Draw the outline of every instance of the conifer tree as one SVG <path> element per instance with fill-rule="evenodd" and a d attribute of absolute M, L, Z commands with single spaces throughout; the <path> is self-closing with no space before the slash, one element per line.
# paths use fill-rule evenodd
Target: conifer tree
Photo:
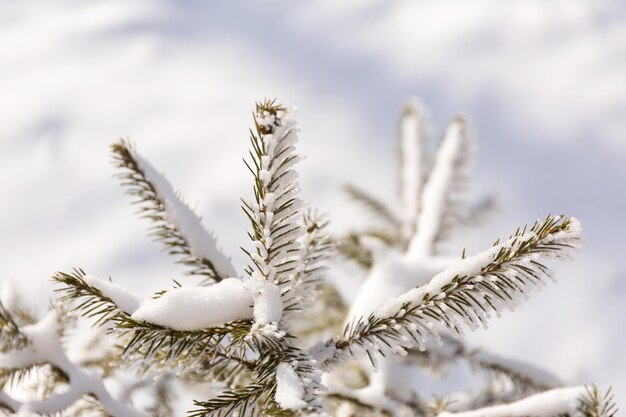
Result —
<path fill-rule="evenodd" d="M 617 412 L 610 391 L 602 392 L 594 386 L 560 388 L 558 380 L 534 368 L 469 347 L 462 342 L 463 330 L 482 326 L 505 308 L 513 308 L 531 289 L 542 286 L 552 275 L 544 261 L 569 258 L 581 243 L 581 226 L 575 218 L 549 215 L 475 255 L 457 258 L 441 255 L 438 244 L 449 235 L 454 226 L 478 216 L 488 203 L 469 211 L 462 198 L 474 141 L 464 119 L 452 121 L 431 160 L 424 149 L 429 132 L 419 105 L 408 105 L 401 123 L 400 204 L 392 208 L 356 186 L 347 191 L 383 220 L 384 228 L 369 228 L 337 241 L 326 232 L 328 219 L 300 200 L 296 166 L 300 158 L 296 150 L 298 131 L 294 111 L 268 99 L 256 105 L 246 166 L 252 177 L 252 194 L 241 201 L 248 227 L 247 264 L 235 267 L 197 215 L 168 182 L 128 141 L 118 141 L 111 149 L 121 182 L 150 224 L 150 233 L 186 270 L 191 277 L 149 297 L 142 297 L 112 282 L 89 275 L 79 268 L 53 275 L 59 296 L 46 316 L 38 320 L 5 291 L 0 302 L 0 413 L 7 415 L 113 416 L 214 416 L 462 416 L 613 416 Z M 444 367 L 462 360 L 494 377 L 487 388 L 459 403 L 423 396 L 406 377 L 408 370 Z M 324 273 L 335 249 L 362 267 L 366 276 L 353 304 L 347 305 Z M 175 393 L 193 385 L 205 387 L 191 410 L 176 409 Z M 87 340 L 76 341 L 76 326 L 86 320 L 96 326 Z"/>

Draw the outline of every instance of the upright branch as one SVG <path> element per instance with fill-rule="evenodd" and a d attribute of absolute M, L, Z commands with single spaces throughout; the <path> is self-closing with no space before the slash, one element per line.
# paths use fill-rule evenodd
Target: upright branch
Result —
<path fill-rule="evenodd" d="M 417 219 L 417 231 L 410 243 L 408 251 L 413 257 L 421 257 L 430 256 L 434 253 L 436 243 L 444 236 L 447 229 L 458 215 L 459 204 L 465 188 L 465 179 L 470 159 L 469 155 L 472 149 L 473 141 L 465 120 L 459 117 L 448 126 L 437 152 L 432 170 L 422 192 L 421 210 Z"/>
<path fill-rule="evenodd" d="M 118 176 L 129 194 L 136 197 L 135 203 L 141 216 L 152 221 L 149 234 L 161 242 L 169 253 L 180 257 L 178 262 L 190 268 L 189 274 L 205 276 L 209 281 L 218 282 L 228 277 L 238 276 L 230 261 L 218 247 L 215 236 L 204 228 L 200 218 L 182 199 L 163 175 L 161 174 L 125 140 L 121 140 L 111 146 L 114 163 L 121 171 Z"/>
<path fill-rule="evenodd" d="M 282 302 L 280 298 L 283 289 L 294 282 L 303 269 L 301 236 L 306 232 L 300 219 L 302 204 L 297 195 L 299 190 L 296 171 L 291 168 L 301 159 L 295 152 L 298 128 L 288 109 L 272 101 L 265 101 L 257 104 L 254 117 L 255 130 L 251 132 L 251 140 L 250 163 L 245 162 L 254 177 L 253 200 L 243 200 L 243 209 L 250 221 L 252 229 L 249 236 L 253 244 L 253 250 L 247 252 L 253 264 L 245 269 L 256 285 L 261 298 L 255 301 L 255 320 L 261 324 L 280 321 L 282 314 Z"/>

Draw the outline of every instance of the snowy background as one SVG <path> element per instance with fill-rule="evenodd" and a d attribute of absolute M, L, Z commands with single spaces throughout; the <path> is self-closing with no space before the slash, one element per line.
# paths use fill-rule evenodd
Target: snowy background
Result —
<path fill-rule="evenodd" d="M 616 388 L 621 406 L 626 407 L 626 268 L 623 263 L 626 200 L 626 7 L 615 2 L 555 1 L 336 1 L 202 2 L 65 0 L 50 2 L 1 2 L 0 12 L 0 281 L 11 281 L 44 307 L 51 287 L 48 279 L 53 272 L 79 266 L 98 276 L 109 277 L 145 295 L 165 287 L 183 272 L 145 236 L 145 222 L 137 220 L 127 198 L 112 176 L 108 145 L 120 137 L 128 137 L 179 188 L 218 236 L 226 251 L 237 261 L 244 260 L 238 246 L 246 244 L 244 218 L 238 198 L 251 192 L 250 178 L 241 160 L 247 150 L 253 101 L 266 96 L 279 96 L 283 102 L 300 107 L 303 190 L 308 200 L 332 214 L 337 232 L 358 225 L 357 209 L 349 205 L 339 186 L 352 181 L 390 200 L 394 197 L 397 122 L 402 103 L 410 95 L 418 95 L 431 107 L 434 120 L 440 128 L 460 111 L 468 116 L 479 133 L 480 152 L 476 161 L 474 197 L 494 193 L 502 206 L 487 225 L 468 231 L 450 247 L 453 253 L 477 251 L 521 225 L 549 213 L 564 213 L 582 219 L 588 243 L 574 263 L 557 266 L 560 282 L 535 295 L 516 314 L 507 313 L 488 330 L 470 336 L 498 353 L 543 365 L 570 383 L 595 382 Z"/>

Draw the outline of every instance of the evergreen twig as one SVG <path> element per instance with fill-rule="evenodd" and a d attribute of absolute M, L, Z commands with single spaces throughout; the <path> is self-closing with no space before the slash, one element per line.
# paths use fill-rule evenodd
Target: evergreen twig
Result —
<path fill-rule="evenodd" d="M 461 333 L 460 323 L 464 322 L 472 327 L 484 325 L 491 312 L 498 313 L 531 287 L 541 285 L 551 272 L 536 259 L 540 256 L 547 257 L 560 257 L 567 254 L 566 250 L 575 247 L 579 238 L 576 221 L 569 218 L 548 216 L 544 221 L 537 221 L 529 228 L 518 229 L 508 242 L 501 245 L 497 241 L 493 248 L 484 254 L 477 255 L 477 259 L 482 259 L 489 253 L 491 259 L 483 265 L 478 273 L 469 275 L 457 274 L 439 288 L 436 284 L 435 292 L 427 285 L 389 302 L 388 313 L 373 313 L 346 326 L 343 337 L 326 343 L 332 352 L 321 353 L 325 364 L 329 365 L 339 360 L 347 353 L 352 354 L 355 348 L 362 348 L 373 361 L 372 355 L 400 349 L 411 344 L 411 339 L 422 347 L 427 336 L 433 333 L 432 324 L 439 323 Z M 453 265 L 450 270 L 454 271 L 457 266 Z"/>
<path fill-rule="evenodd" d="M 136 197 L 135 203 L 138 207 L 138 212 L 142 218 L 146 218 L 152 222 L 149 235 L 161 242 L 168 253 L 179 257 L 178 262 L 190 268 L 188 274 L 204 276 L 211 281 L 218 282 L 225 278 L 231 268 L 224 268 L 224 271 L 220 271 L 214 261 L 206 257 L 200 257 L 195 254 L 191 243 L 182 231 L 171 220 L 167 212 L 167 203 L 154 184 L 149 179 L 137 158 L 137 154 L 130 142 L 123 139 L 111 146 L 114 165 L 122 171 L 117 175 L 129 194 Z M 214 237 L 201 225 L 201 220 L 178 196 L 174 196 L 178 199 L 177 204 L 185 209 L 189 218 L 194 219 L 195 225 L 198 230 L 194 233 L 208 233 L 207 240 L 214 241 Z M 224 257 L 219 254 L 215 256 Z"/>

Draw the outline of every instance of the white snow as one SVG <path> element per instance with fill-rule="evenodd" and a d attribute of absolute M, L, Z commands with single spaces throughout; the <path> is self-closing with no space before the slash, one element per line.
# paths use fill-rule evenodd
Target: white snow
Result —
<path fill-rule="evenodd" d="M 289 363 L 280 363 L 277 368 L 276 374 L 277 388 L 276 386 L 275 401 L 283 408 L 293 410 L 298 410 L 303 408 L 307 405 L 304 399 L 304 387 L 300 378 L 294 368 Z"/>
<path fill-rule="evenodd" d="M 587 392 L 584 386 L 560 388 L 547 391 L 530 396 L 522 400 L 507 404 L 493 406 L 471 411 L 455 413 L 445 412 L 439 414 L 438 417 L 523 417 L 527 416 L 540 417 L 550 417 L 558 415 L 567 414 L 574 415 L 579 402 L 579 398 Z"/>
<path fill-rule="evenodd" d="M 210 260 L 221 278 L 238 276 L 231 262 L 218 247 L 216 239 L 212 233 L 205 229 L 198 215 L 183 201 L 163 174 L 159 173 L 152 165 L 135 150 L 131 148 L 132 155 L 147 179 L 154 187 L 165 206 L 168 220 L 175 225 L 178 231 L 187 241 L 192 255 L 197 258 Z"/>
<path fill-rule="evenodd" d="M 209 287 L 191 286 L 176 288 L 168 291 L 159 298 L 144 299 L 137 310 L 132 315 L 133 319 L 145 321 L 178 330 L 197 330 L 222 325 L 227 322 L 240 319 L 248 319 L 253 317 L 253 294 L 249 291 L 241 280 L 237 278 L 228 278 Z"/>
<path fill-rule="evenodd" d="M 433 249 L 433 243 L 442 226 L 444 219 L 446 202 L 455 196 L 451 191 L 455 178 L 463 168 L 462 163 L 463 153 L 467 151 L 472 143 L 471 136 L 467 134 L 466 122 L 460 118 L 456 118 L 447 128 L 443 139 L 437 152 L 434 165 L 427 182 L 424 186 L 422 194 L 422 205 L 417 225 L 417 233 L 411 241 L 408 252 L 417 258 L 430 255 Z"/>
<path fill-rule="evenodd" d="M 254 305 L 253 314 L 255 323 L 262 325 L 279 322 L 281 320 L 283 311 L 283 305 L 281 297 L 281 291 L 279 286 L 272 283 L 251 278 L 250 280 L 246 281 L 245 285 L 253 294 Z"/>
<path fill-rule="evenodd" d="M 86 275 L 83 279 L 89 285 L 99 290 L 106 296 L 112 300 L 121 310 L 129 314 L 133 314 L 138 309 L 141 302 L 141 298 L 127 289 L 110 281 L 103 280 L 94 276 Z"/>

